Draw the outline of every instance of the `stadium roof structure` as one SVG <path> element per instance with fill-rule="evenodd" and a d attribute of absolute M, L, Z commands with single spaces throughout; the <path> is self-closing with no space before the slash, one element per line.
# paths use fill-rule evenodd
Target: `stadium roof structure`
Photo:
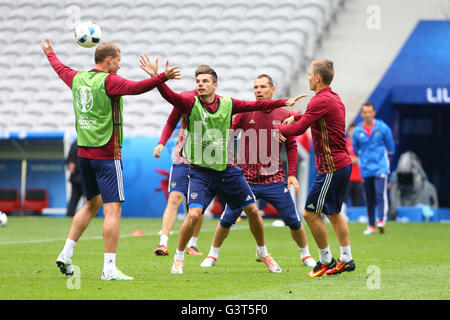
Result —
<path fill-rule="evenodd" d="M 450 20 L 423 20 L 418 22 L 408 39 L 378 85 L 367 100 L 373 103 L 377 111 L 377 116 L 392 127 L 393 123 L 393 104 L 406 104 L 411 105 L 418 104 L 441 105 L 450 104 L 450 61 L 448 57 L 450 50 Z M 359 113 L 353 122 L 360 122 L 362 119 Z"/>
<path fill-rule="evenodd" d="M 64 150 L 64 140 L 65 136 L 64 132 L 58 131 L 45 131 L 41 132 L 31 131 L 0 131 L 0 148 L 2 151 L 0 156 L 0 160 L 23 159 L 64 159 L 65 155 Z"/>

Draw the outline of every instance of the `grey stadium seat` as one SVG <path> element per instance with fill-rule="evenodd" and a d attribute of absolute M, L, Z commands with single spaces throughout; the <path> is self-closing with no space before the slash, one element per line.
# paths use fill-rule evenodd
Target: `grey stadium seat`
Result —
<path fill-rule="evenodd" d="M 256 3 L 244 0 L 214 1 L 180 0 L 115 0 L 89 3 L 70 0 L 20 0 L 0 2 L 0 66 L 2 73 L 0 80 L 0 104 L 3 114 L 14 117 L 15 122 L 5 122 L 9 129 L 17 128 L 24 129 L 37 127 L 53 131 L 60 121 L 60 128 L 73 133 L 73 110 L 71 92 L 50 67 L 38 44 L 42 38 L 49 37 L 53 40 L 58 57 L 65 64 L 74 69 L 88 69 L 92 67 L 95 48 L 86 49 L 76 45 L 69 6 L 74 5 L 80 9 L 80 20 L 93 19 L 99 24 L 103 32 L 103 41 L 114 41 L 123 50 L 120 74 L 133 80 L 143 79 L 148 76 L 139 68 L 139 56 L 147 52 L 153 61 L 157 55 L 160 59 L 159 72 L 164 70 L 165 59 L 181 67 L 183 81 L 171 81 L 167 84 L 176 91 L 192 90 L 195 85 L 193 78 L 195 69 L 201 64 L 210 64 L 219 74 L 219 94 L 228 94 L 237 97 L 252 97 L 252 83 L 255 76 L 263 72 L 271 75 L 274 79 L 279 96 L 285 96 L 292 74 L 305 67 L 313 56 L 319 42 L 341 4 L 342 0 L 260 0 Z M 155 90 L 138 97 L 125 97 L 125 115 L 131 118 L 140 116 L 147 126 L 143 128 L 130 124 L 126 131 L 133 135 L 159 135 L 171 108 Z M 26 114 L 26 110 L 38 114 L 46 103 L 51 119 L 37 125 Z M 16 108 L 10 107 L 11 102 Z"/>

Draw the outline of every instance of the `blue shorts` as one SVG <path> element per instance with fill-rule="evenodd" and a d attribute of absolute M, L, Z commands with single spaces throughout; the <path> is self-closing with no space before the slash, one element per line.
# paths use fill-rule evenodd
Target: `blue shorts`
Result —
<path fill-rule="evenodd" d="M 326 173 L 317 175 L 310 189 L 306 200 L 305 209 L 307 211 L 327 214 L 328 215 L 332 215 L 336 213 L 340 213 L 346 190 L 348 186 L 352 166 L 351 164 L 343 168 L 334 172 Z"/>
<path fill-rule="evenodd" d="M 188 178 L 189 170 L 189 165 L 182 163 L 178 164 L 172 164 L 170 171 L 169 181 L 169 185 L 168 189 L 169 193 L 174 192 L 178 192 L 186 196 L 188 188 L 189 182 L 189 176 Z"/>
<path fill-rule="evenodd" d="M 123 184 L 122 165 L 122 160 L 97 160 L 78 157 L 78 163 L 82 180 L 82 186 L 84 194 L 87 200 L 90 200 L 101 193 L 103 203 L 116 202 L 121 202 L 125 201 Z"/>
<path fill-rule="evenodd" d="M 298 217 L 294 202 L 287 186 L 287 182 L 275 182 L 277 183 L 261 184 L 250 184 L 252 191 L 257 199 L 262 199 L 273 205 L 278 212 L 279 215 L 283 220 L 287 226 L 294 230 L 298 230 L 301 225 L 301 221 Z M 227 205 L 220 219 L 220 223 L 222 227 L 227 228 L 231 227 L 231 225 L 235 223 L 237 219 L 240 215 L 242 210 L 238 208 L 233 210 Z"/>
<path fill-rule="evenodd" d="M 206 209 L 216 195 L 224 202 L 233 209 L 245 207 L 255 203 L 255 198 L 243 174 L 242 169 L 236 166 L 231 166 L 223 171 L 217 171 L 209 169 L 189 167 L 188 207 L 188 208 L 197 207 L 203 208 L 203 212 Z"/>

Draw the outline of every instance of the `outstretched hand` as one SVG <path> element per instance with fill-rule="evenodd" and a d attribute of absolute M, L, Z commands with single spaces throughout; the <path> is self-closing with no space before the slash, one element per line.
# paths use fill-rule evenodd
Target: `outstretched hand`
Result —
<path fill-rule="evenodd" d="M 286 106 L 293 106 L 298 100 L 302 98 L 307 97 L 307 94 L 302 94 L 300 95 L 299 95 L 286 101 Z"/>
<path fill-rule="evenodd" d="M 275 139 L 276 140 L 280 143 L 282 143 L 286 142 L 287 138 L 280 133 L 278 129 L 274 129 L 276 130 L 273 130 L 273 136 Z"/>
<path fill-rule="evenodd" d="M 152 77 L 156 76 L 158 73 L 158 67 L 159 59 L 157 56 L 154 63 L 151 62 L 149 57 L 148 54 L 144 54 L 146 55 L 140 57 L 140 65 L 142 69 Z"/>
<path fill-rule="evenodd" d="M 287 184 L 288 182 L 288 191 L 292 185 L 293 187 L 294 185 L 294 190 L 296 194 L 299 194 L 300 188 L 299 183 L 296 177 L 292 176 L 289 176 L 288 179 Z"/>
<path fill-rule="evenodd" d="M 156 158 L 160 158 L 161 155 L 160 154 L 163 150 L 164 149 L 164 145 L 163 144 L 159 144 L 154 148 L 153 153 L 154 157 Z"/>
<path fill-rule="evenodd" d="M 170 67 L 169 62 L 170 61 L 166 60 L 166 65 L 165 76 L 169 79 L 179 79 L 181 78 L 181 74 L 180 70 L 177 69 L 179 68 L 178 66 Z"/>
<path fill-rule="evenodd" d="M 51 42 L 50 39 L 46 38 L 47 44 L 42 39 L 40 44 L 42 49 L 46 56 L 50 53 L 53 52 L 54 52 L 54 50 Z"/>
<path fill-rule="evenodd" d="M 289 125 L 295 123 L 295 119 L 294 116 L 291 116 L 287 118 L 281 123 L 284 125 Z"/>

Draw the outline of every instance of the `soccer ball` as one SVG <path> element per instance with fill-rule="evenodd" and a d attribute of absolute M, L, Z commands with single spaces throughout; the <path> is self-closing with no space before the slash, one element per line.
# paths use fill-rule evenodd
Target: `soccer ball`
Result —
<path fill-rule="evenodd" d="M 90 48 L 96 46 L 100 41 L 102 34 L 100 27 L 96 23 L 92 21 L 86 21 L 78 24 L 75 29 L 75 38 L 78 44 L 86 48 Z"/>
<path fill-rule="evenodd" d="M 7 224 L 7 215 L 3 212 L 0 211 L 0 226 L 3 227 Z"/>

